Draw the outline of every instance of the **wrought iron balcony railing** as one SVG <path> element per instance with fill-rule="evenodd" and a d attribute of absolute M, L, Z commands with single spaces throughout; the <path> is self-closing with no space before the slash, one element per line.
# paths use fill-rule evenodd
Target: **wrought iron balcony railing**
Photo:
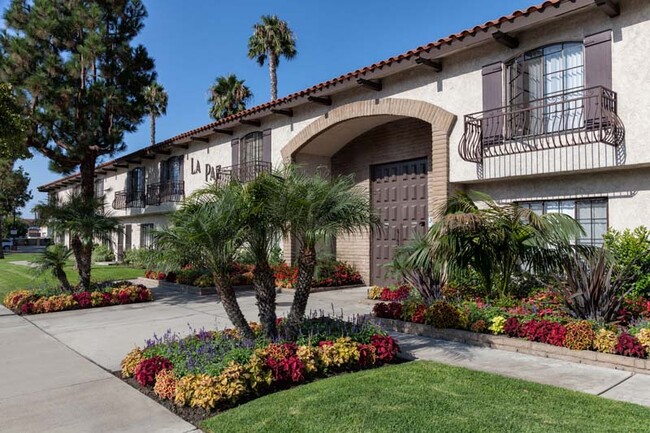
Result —
<path fill-rule="evenodd" d="M 132 191 L 124 190 L 122 191 L 116 191 L 114 199 L 112 205 L 113 209 L 120 210 L 131 208 L 145 208 L 145 190 L 140 190 Z"/>
<path fill-rule="evenodd" d="M 147 186 L 146 203 L 148 205 L 152 205 L 156 206 L 168 202 L 178 202 L 182 201 L 185 195 L 184 192 L 184 181 L 178 182 L 167 182 L 151 184 Z"/>
<path fill-rule="evenodd" d="M 215 173 L 215 181 L 218 185 L 222 185 L 226 184 L 232 180 L 234 180 L 245 183 L 255 179 L 262 173 L 267 173 L 271 171 L 271 162 L 255 161 L 249 162 L 231 166 L 218 168 Z"/>
<path fill-rule="evenodd" d="M 465 115 L 464 134 L 459 145 L 459 154 L 463 160 L 480 163 L 485 158 L 586 144 L 602 143 L 613 146 L 617 146 L 623 143 L 625 132 L 624 126 L 617 114 L 617 93 L 603 87 L 594 87 L 568 92 L 554 94 L 524 103 L 472 114 Z"/>

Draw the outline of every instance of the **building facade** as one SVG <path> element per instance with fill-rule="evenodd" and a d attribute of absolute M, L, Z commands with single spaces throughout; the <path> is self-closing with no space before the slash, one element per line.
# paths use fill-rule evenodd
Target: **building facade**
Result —
<path fill-rule="evenodd" d="M 337 239 L 334 248 L 338 258 L 356 264 L 367 283 L 383 283 L 386 264 L 397 247 L 408 241 L 414 232 L 424 232 L 434 221 L 440 204 L 456 189 L 479 190 L 502 202 L 516 202 L 540 212 L 564 212 L 576 218 L 588 232 L 582 242 L 600 244 L 607 228 L 630 228 L 650 223 L 650 153 L 646 149 L 650 134 L 650 35 L 650 3 L 645 0 L 551 0 L 429 44 L 293 94 L 181 134 L 97 167 L 97 189 L 125 228 L 114 240 L 115 252 L 151 245 L 151 230 L 165 224 L 168 216 L 188 194 L 206 184 L 236 177 L 245 180 L 290 160 L 310 170 L 325 166 L 332 175 L 351 174 L 369 197 L 384 226 L 383 230 Z M 43 186 L 39 189 L 63 197 L 79 183 L 77 174 Z M 294 253 L 290 239 L 282 245 L 287 259 Z"/>

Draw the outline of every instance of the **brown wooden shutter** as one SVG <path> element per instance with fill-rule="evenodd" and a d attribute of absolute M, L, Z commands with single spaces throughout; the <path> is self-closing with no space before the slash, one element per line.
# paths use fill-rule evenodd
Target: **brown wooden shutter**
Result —
<path fill-rule="evenodd" d="M 271 129 L 267 129 L 263 131 L 263 145 L 262 158 L 263 162 L 267 163 L 271 163 L 271 150 L 272 152 L 271 143 Z"/>
<path fill-rule="evenodd" d="M 239 146 L 240 141 L 237 137 L 231 141 L 231 152 L 232 156 L 231 165 L 234 166 L 239 165 L 239 150 L 240 144 Z"/>
<path fill-rule="evenodd" d="M 483 67 L 482 71 L 483 103 L 484 119 L 482 123 L 483 139 L 484 144 L 497 144 L 501 142 L 503 138 L 503 121 L 501 111 L 493 111 L 503 106 L 503 81 L 502 76 L 503 66 L 503 62 L 497 62 Z"/>
<path fill-rule="evenodd" d="M 608 30 L 589 36 L 584 39 L 584 59 L 585 81 L 585 87 L 589 88 L 597 86 L 601 86 L 611 90 L 612 88 L 612 63 L 611 40 L 611 30 Z"/>

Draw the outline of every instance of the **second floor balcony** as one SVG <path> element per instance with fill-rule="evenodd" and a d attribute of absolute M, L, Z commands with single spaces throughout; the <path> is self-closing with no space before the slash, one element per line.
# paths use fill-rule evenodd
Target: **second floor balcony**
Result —
<path fill-rule="evenodd" d="M 603 87 L 595 87 L 567 92 L 551 94 L 539 99 L 472 114 L 465 115 L 464 134 L 459 146 L 459 155 L 466 161 L 480 163 L 487 158 L 580 145 L 600 143 L 617 147 L 624 142 L 625 128 L 617 113 L 617 93 Z"/>
<path fill-rule="evenodd" d="M 120 210 L 131 208 L 144 208 L 146 200 L 145 199 L 145 190 L 136 190 L 134 191 L 124 190 L 122 191 L 116 191 L 114 199 L 112 205 L 113 209 Z"/>
<path fill-rule="evenodd" d="M 148 205 L 152 205 L 156 206 L 168 202 L 179 202 L 183 200 L 185 196 L 184 185 L 184 181 L 178 182 L 164 182 L 151 184 L 147 186 L 146 203 Z"/>
<path fill-rule="evenodd" d="M 253 180 L 258 177 L 261 173 L 270 173 L 271 169 L 271 162 L 256 161 L 252 161 L 228 167 L 223 167 L 217 170 L 215 174 L 215 181 L 218 185 L 222 185 L 226 184 L 232 180 L 234 180 L 245 183 Z"/>

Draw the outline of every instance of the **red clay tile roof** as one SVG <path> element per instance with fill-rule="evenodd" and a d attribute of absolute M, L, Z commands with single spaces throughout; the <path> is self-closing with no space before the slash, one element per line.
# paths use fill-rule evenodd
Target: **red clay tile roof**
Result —
<path fill-rule="evenodd" d="M 564 3 L 574 3 L 578 0 L 548 0 L 524 10 L 517 10 L 510 14 L 449 36 L 419 47 L 401 54 L 348 73 L 278 99 L 264 103 L 219 120 L 185 132 L 148 147 L 97 166 L 100 168 L 109 165 L 118 160 L 123 160 L 127 158 L 133 158 L 135 154 L 145 153 L 155 147 L 164 146 L 179 140 L 185 139 L 195 135 L 249 116 L 281 105 L 351 80 L 391 65 L 417 57 L 434 49 L 457 41 L 461 41 L 468 36 L 473 36 L 481 32 L 486 32 L 494 27 L 498 27 L 507 22 L 512 22 L 518 18 L 538 12 L 542 12 L 548 7 L 559 7 Z M 46 190 L 55 185 L 66 180 L 72 180 L 80 175 L 77 173 L 39 187 L 39 190 Z"/>

